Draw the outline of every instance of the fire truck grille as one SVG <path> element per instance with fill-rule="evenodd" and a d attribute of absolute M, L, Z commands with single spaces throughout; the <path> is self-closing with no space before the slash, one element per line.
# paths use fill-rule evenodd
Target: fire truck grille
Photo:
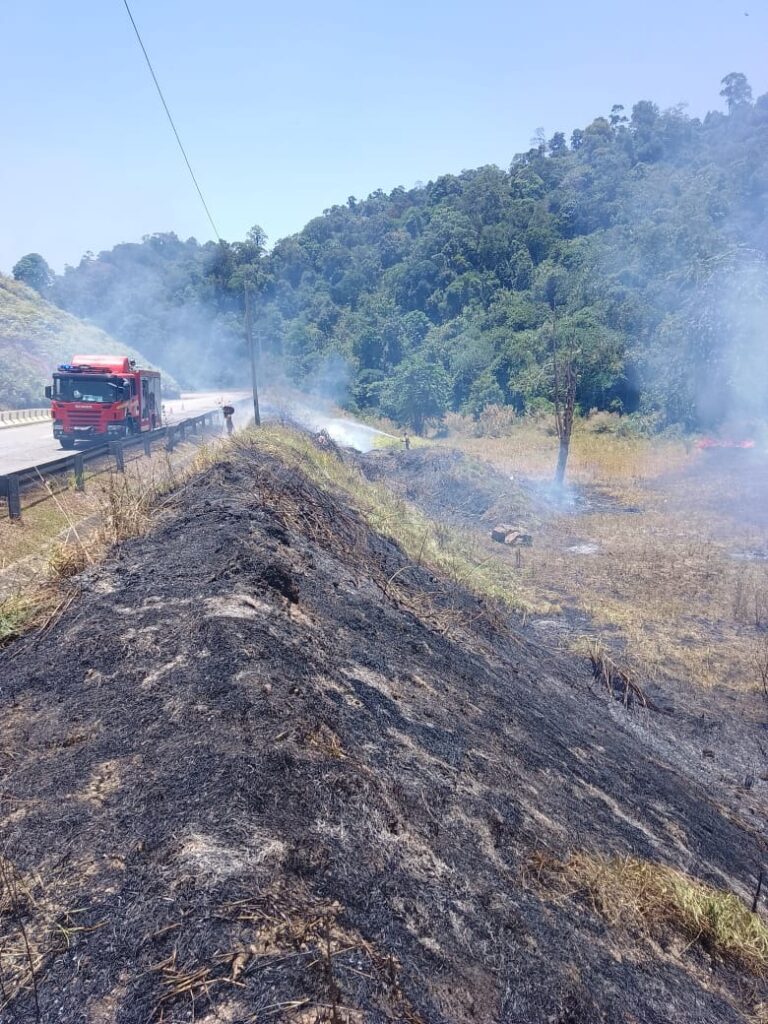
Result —
<path fill-rule="evenodd" d="M 70 413 L 70 420 L 73 427 L 90 426 L 98 424 L 100 417 L 100 412 L 97 410 L 75 410 Z"/>

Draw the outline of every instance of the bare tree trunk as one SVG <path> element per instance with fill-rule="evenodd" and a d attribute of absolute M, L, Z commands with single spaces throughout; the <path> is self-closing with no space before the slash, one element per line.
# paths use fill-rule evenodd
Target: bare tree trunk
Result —
<path fill-rule="evenodd" d="M 573 404 L 566 403 L 563 416 L 563 429 L 559 436 L 559 446 L 558 459 L 555 477 L 555 482 L 558 487 L 563 486 L 569 453 L 573 419 Z"/>
<path fill-rule="evenodd" d="M 252 325 L 251 292 L 250 286 L 247 282 L 244 287 L 245 299 L 245 329 L 250 358 L 252 383 L 254 414 L 255 425 L 259 427 L 261 423 L 257 382 L 256 356 L 254 348 L 254 342 Z"/>
<path fill-rule="evenodd" d="M 568 353 L 563 367 L 559 364 L 557 347 L 553 349 L 554 383 L 554 395 L 556 428 L 559 441 L 558 461 L 555 476 L 555 484 L 559 487 L 563 487 L 570 446 L 574 416 L 577 378 L 573 348 Z"/>

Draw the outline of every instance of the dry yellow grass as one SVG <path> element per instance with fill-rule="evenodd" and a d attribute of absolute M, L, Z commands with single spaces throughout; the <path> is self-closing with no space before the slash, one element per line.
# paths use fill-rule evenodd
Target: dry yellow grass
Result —
<path fill-rule="evenodd" d="M 751 665 L 755 636 L 749 620 L 757 614 L 768 591 L 768 566 L 758 565 L 746 569 L 720 546 L 693 531 L 676 537 L 672 524 L 662 512 L 646 510 L 633 516 L 602 514 L 583 518 L 558 517 L 542 528 L 526 569 L 528 584 L 559 595 L 561 603 L 588 613 L 598 633 L 620 632 L 628 657 L 650 676 L 665 674 L 689 679 L 709 686 L 728 681 L 751 688 L 758 682 Z M 576 550 L 584 541 L 596 545 L 596 554 L 579 554 Z"/>
<path fill-rule="evenodd" d="M 111 522 L 106 525 L 113 531 L 112 541 L 121 540 L 120 531 L 125 527 L 129 536 L 132 531 L 123 520 L 135 513 L 137 497 L 144 492 L 156 494 L 186 478 L 208 459 L 224 438 L 214 434 L 189 436 L 170 453 L 158 444 L 154 448 L 152 458 L 148 459 L 137 449 L 127 450 L 125 474 L 118 474 L 110 467 L 86 465 L 86 489 L 81 493 L 75 489 L 73 476 L 58 476 L 40 480 L 37 486 L 25 491 L 22 501 L 22 521 L 12 523 L 5 514 L 0 519 L 0 573 L 24 559 L 39 558 L 42 552 L 49 550 L 53 561 L 57 558 L 56 549 L 73 541 L 82 524 L 111 512 Z"/>
<path fill-rule="evenodd" d="M 533 549 L 525 554 L 521 580 L 537 597 L 590 616 L 592 633 L 643 676 L 681 678 L 708 687 L 724 684 L 749 691 L 763 687 L 759 643 L 761 630 L 768 624 L 768 562 L 745 562 L 733 557 L 734 550 L 762 549 L 768 542 L 765 533 L 719 507 L 718 488 L 739 486 L 738 474 L 726 485 L 715 474 L 697 474 L 696 467 L 706 467 L 708 456 L 681 442 L 593 433 L 581 422 L 574 435 L 568 480 L 578 487 L 591 486 L 616 499 L 616 508 L 578 513 L 553 508 L 538 526 Z M 550 481 L 558 443 L 543 424 L 523 421 L 505 438 L 471 438 L 455 436 L 449 442 L 513 475 Z M 622 511 L 621 505 L 638 509 L 632 514 Z"/>
<path fill-rule="evenodd" d="M 597 433 L 588 428 L 588 420 L 575 424 L 569 457 L 567 477 L 569 482 L 581 484 L 609 483 L 624 490 L 636 487 L 665 473 L 672 472 L 684 466 L 690 458 L 690 446 L 681 441 Z M 517 473 L 552 479 L 557 459 L 557 439 L 548 420 L 520 420 L 508 436 L 476 438 L 458 434 L 451 435 L 449 442 L 478 457 L 487 460 L 513 474 Z"/>
<path fill-rule="evenodd" d="M 570 895 L 584 894 L 610 925 L 638 927 L 653 935 L 667 928 L 677 933 L 687 948 L 698 942 L 712 954 L 735 963 L 760 977 L 768 977 L 768 926 L 734 894 L 717 889 L 675 868 L 632 857 L 606 857 L 589 853 L 576 853 L 563 863 L 544 855 L 534 859 L 532 866 L 540 881 L 553 882 Z"/>
<path fill-rule="evenodd" d="M 163 495 L 178 488 L 217 457 L 220 446 L 213 442 L 196 448 L 180 449 L 171 458 L 165 452 L 151 460 L 135 460 L 127 465 L 125 474 L 105 473 L 94 479 L 85 494 L 66 489 L 57 491 L 55 496 L 25 512 L 21 524 L 4 522 L 3 527 L 12 536 L 17 532 L 23 546 L 15 562 L 8 561 L 1 567 L 7 571 L 0 581 L 0 648 L 27 631 L 45 625 L 75 593 L 66 583 L 69 579 L 104 557 L 113 545 L 143 533 L 151 524 L 154 511 Z M 38 518 L 31 514 L 41 508 L 46 513 Z M 17 570 L 23 557 L 24 572 Z M 16 578 L 10 576 L 15 568 Z"/>

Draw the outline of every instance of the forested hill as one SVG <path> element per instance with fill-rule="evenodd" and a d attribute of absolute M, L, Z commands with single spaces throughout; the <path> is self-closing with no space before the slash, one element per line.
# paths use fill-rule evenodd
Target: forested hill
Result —
<path fill-rule="evenodd" d="M 69 361 L 78 352 L 119 352 L 146 364 L 143 354 L 109 336 L 99 328 L 81 321 L 43 300 L 37 292 L 0 274 L 0 409 L 13 409 L 29 407 L 45 407 L 44 388 L 51 380 L 51 374 L 58 364 Z M 166 374 L 166 382 L 173 388 L 176 383 Z"/>
<path fill-rule="evenodd" d="M 346 377 L 352 403 L 405 418 L 415 394 L 429 412 L 448 407 L 476 412 L 487 404 L 508 403 L 523 411 L 551 398 L 553 348 L 577 353 L 579 405 L 651 413 L 657 422 L 690 426 L 768 413 L 768 94 L 753 101 L 749 85 L 741 74 L 722 80 L 726 113 L 712 112 L 702 120 L 689 117 L 681 107 L 661 112 L 651 101 L 638 102 L 628 113 L 620 106 L 569 136 L 558 132 L 515 157 L 508 171 L 489 165 L 410 189 L 398 188 L 333 207 L 266 253 L 258 229 L 244 243 L 202 245 L 161 234 L 87 258 L 55 280 L 50 294 L 64 307 L 97 322 L 180 373 L 198 360 L 208 373 L 219 364 L 219 353 L 241 350 L 244 286 L 253 289 L 257 340 L 297 380 Z"/>

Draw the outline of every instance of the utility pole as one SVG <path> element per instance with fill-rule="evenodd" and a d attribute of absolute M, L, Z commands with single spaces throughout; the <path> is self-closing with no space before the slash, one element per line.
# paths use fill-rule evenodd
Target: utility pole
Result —
<path fill-rule="evenodd" d="M 254 416 L 255 426 L 261 425 L 259 404 L 257 382 L 257 365 L 253 334 L 251 299 L 251 292 L 252 288 L 250 282 L 244 281 L 245 309 L 245 326 L 251 366 L 252 386 L 253 396 Z"/>

